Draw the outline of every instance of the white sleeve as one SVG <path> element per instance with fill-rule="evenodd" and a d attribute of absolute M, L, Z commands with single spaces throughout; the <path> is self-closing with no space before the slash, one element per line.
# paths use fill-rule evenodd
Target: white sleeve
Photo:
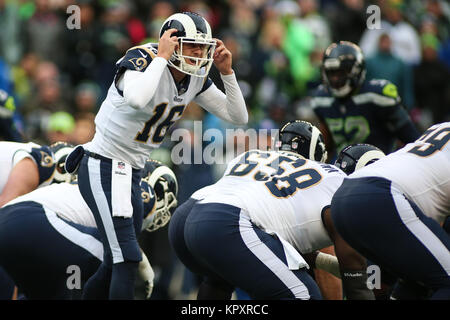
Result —
<path fill-rule="evenodd" d="M 13 156 L 12 163 L 13 168 L 17 163 L 26 158 L 30 158 L 31 159 L 36 163 L 36 161 L 31 155 L 28 151 L 24 150 L 17 150 L 14 154 Z"/>
<path fill-rule="evenodd" d="M 245 101 L 236 79 L 235 72 L 229 75 L 220 75 L 224 84 L 226 95 L 213 84 L 206 90 L 197 96 L 194 100 L 196 102 L 206 110 L 211 113 L 228 122 L 238 125 L 242 125 L 248 123 L 248 114 Z"/>
<path fill-rule="evenodd" d="M 123 87 L 123 95 L 129 105 L 136 109 L 144 108 L 154 95 L 158 86 L 162 74 L 167 64 L 167 60 L 161 57 L 155 57 L 144 72 L 126 70 L 123 76 L 118 83 L 119 88 Z"/>

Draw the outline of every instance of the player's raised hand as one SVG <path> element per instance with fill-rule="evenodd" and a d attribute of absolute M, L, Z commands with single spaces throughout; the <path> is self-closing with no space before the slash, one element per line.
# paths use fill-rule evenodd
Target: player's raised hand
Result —
<path fill-rule="evenodd" d="M 158 57 L 162 57 L 167 60 L 169 60 L 173 53 L 178 47 L 178 39 L 176 36 L 172 36 L 173 33 L 178 31 L 177 29 L 173 28 L 164 32 L 159 41 L 158 49 L 158 53 L 157 55 Z"/>
<path fill-rule="evenodd" d="M 232 56 L 231 52 L 227 49 L 222 41 L 218 39 L 213 39 L 216 40 L 217 45 L 216 48 L 214 55 L 214 63 L 217 68 L 221 74 L 226 75 L 233 73 L 232 66 Z"/>

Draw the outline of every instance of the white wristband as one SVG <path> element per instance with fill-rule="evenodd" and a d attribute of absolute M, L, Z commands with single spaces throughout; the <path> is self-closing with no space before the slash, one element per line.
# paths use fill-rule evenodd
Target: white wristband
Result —
<path fill-rule="evenodd" d="M 335 276 L 339 278 L 341 278 L 340 270 L 339 265 L 338 259 L 335 256 L 321 252 L 320 251 L 316 258 L 315 263 L 317 269 L 320 269 L 326 271 Z"/>

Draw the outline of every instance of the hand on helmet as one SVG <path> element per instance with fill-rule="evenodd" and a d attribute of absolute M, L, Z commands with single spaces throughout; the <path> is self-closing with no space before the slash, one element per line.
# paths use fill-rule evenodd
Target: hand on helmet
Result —
<path fill-rule="evenodd" d="M 165 59 L 168 60 L 170 59 L 173 53 L 178 47 L 178 39 L 176 36 L 172 36 L 173 33 L 178 31 L 177 29 L 173 28 L 164 32 L 159 41 L 158 49 L 158 53 L 157 56 Z"/>
<path fill-rule="evenodd" d="M 214 55 L 214 63 L 217 68 L 221 74 L 226 75 L 232 74 L 233 73 L 232 66 L 232 56 L 231 52 L 227 49 L 222 41 L 218 39 L 215 39 L 217 44 Z"/>

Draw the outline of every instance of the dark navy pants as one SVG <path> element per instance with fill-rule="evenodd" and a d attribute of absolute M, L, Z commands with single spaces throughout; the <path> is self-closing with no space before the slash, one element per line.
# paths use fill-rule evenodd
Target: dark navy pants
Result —
<path fill-rule="evenodd" d="M 11 277 L 22 293 L 29 299 L 66 299 L 79 298 L 83 285 L 88 278 L 93 275 L 100 265 L 104 253 L 97 229 L 76 224 L 60 218 L 53 212 L 47 211 L 39 204 L 31 201 L 27 201 L 7 206 L 0 210 L 0 264 Z M 79 274 L 81 287 L 77 288 L 77 276 Z"/>
<path fill-rule="evenodd" d="M 332 218 L 337 230 L 349 244 L 367 258 L 391 272 L 403 280 L 416 282 L 434 290 L 433 299 L 450 299 L 450 238 L 441 226 L 434 220 L 426 216 L 414 203 L 410 201 L 388 180 L 381 178 L 370 177 L 355 179 L 346 179 L 333 197 L 331 207 Z"/>
<path fill-rule="evenodd" d="M 101 299 L 108 298 L 132 299 L 134 295 L 134 279 L 136 275 L 138 262 L 142 261 L 142 257 L 137 237 L 141 230 L 143 217 L 143 207 L 140 188 L 141 170 L 132 169 L 128 174 L 132 174 L 129 189 L 125 190 L 122 186 L 114 185 L 113 175 L 125 167 L 124 163 L 115 163 L 117 167 L 113 167 L 113 160 L 85 151 L 80 163 L 78 171 L 78 183 L 81 194 L 93 213 L 104 247 L 104 259 L 99 271 L 88 285 L 86 290 L 96 293 L 86 295 L 85 299 Z M 113 201 L 120 203 L 131 202 L 132 208 L 132 213 L 130 217 L 113 216 Z M 114 188 L 122 190 L 124 194 L 129 194 L 131 198 L 121 194 L 116 194 L 113 200 Z M 110 290 L 101 291 L 105 288 L 109 288 L 111 283 L 111 292 L 105 294 Z M 119 264 L 121 266 L 113 267 Z"/>
<path fill-rule="evenodd" d="M 270 235 L 254 225 L 245 215 L 241 214 L 241 209 L 233 206 L 215 203 L 205 204 L 196 203 L 191 199 L 178 208 L 171 220 L 169 228 L 169 235 L 172 246 L 180 259 L 192 272 L 205 275 L 211 283 L 217 285 L 222 283 L 222 287 L 241 288 L 254 299 L 321 299 L 320 290 L 305 269 L 289 270 L 284 250 L 281 242 L 277 237 Z"/>

